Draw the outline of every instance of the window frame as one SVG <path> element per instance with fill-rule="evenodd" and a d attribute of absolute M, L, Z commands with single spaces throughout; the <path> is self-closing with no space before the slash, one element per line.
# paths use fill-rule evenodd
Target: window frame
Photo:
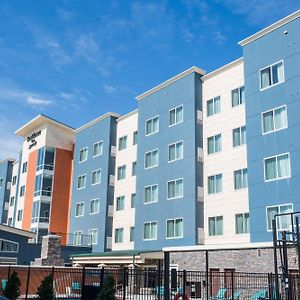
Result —
<path fill-rule="evenodd" d="M 212 136 L 207 137 L 207 155 L 212 155 L 222 152 L 222 133 L 217 133 L 219 134 L 216 134 Z M 209 139 L 212 138 L 213 138 L 214 146 L 214 151 L 210 153 L 209 152 Z M 216 151 L 216 137 L 219 136 L 220 136 L 221 143 L 220 144 L 220 151 Z"/>
<path fill-rule="evenodd" d="M 87 178 L 87 174 L 84 174 L 77 176 L 77 180 L 76 184 L 77 190 L 80 190 L 86 188 L 86 184 L 87 184 L 86 180 Z M 78 185 L 78 181 L 79 177 L 85 177 L 85 185 L 84 186 L 79 188 Z"/>
<path fill-rule="evenodd" d="M 88 229 L 88 234 L 90 241 L 88 241 L 88 245 L 98 245 L 98 244 L 99 228 L 92 228 Z M 92 232 L 97 232 L 96 238 L 96 242 L 93 242 L 92 237 L 91 231 Z"/>
<path fill-rule="evenodd" d="M 19 253 L 19 242 L 14 241 L 5 239 L 4 238 L 0 238 L 0 253 Z M 17 251 L 5 251 L 1 250 L 2 246 L 2 241 L 14 244 L 17 246 Z"/>
<path fill-rule="evenodd" d="M 126 135 L 124 135 L 118 138 L 118 151 L 122 151 L 127 149 L 128 143 L 128 136 Z M 125 145 L 121 144 L 125 141 Z M 124 146 L 121 146 L 125 148 L 120 148 L 121 145 L 122 145 Z"/>
<path fill-rule="evenodd" d="M 267 232 L 271 232 L 273 231 L 271 227 L 271 229 L 268 228 L 269 223 L 268 225 L 268 208 L 272 208 L 277 207 L 279 212 L 280 208 L 280 207 L 285 206 L 291 206 L 292 208 L 292 212 L 294 212 L 294 207 L 293 203 L 282 203 L 284 204 L 280 204 L 274 205 L 266 206 L 266 224 Z M 279 230 L 279 228 L 278 228 L 277 228 L 277 231 L 286 230 L 284 229 Z M 278 227 L 278 225 L 279 224 L 276 224 L 277 226 Z M 271 226 L 272 228 L 272 223 Z"/>
<path fill-rule="evenodd" d="M 103 140 L 101 140 L 99 141 L 94 143 L 93 146 L 93 158 L 100 156 L 103 154 Z M 95 156 L 94 152 L 95 148 L 94 149 L 95 145 L 100 144 L 100 142 L 102 146 L 101 147 L 101 153 L 100 154 L 96 154 Z"/>
<path fill-rule="evenodd" d="M 276 155 L 272 155 L 274 156 L 267 157 L 263 159 L 264 163 L 263 162 L 264 178 L 264 182 L 269 182 L 279 180 L 287 179 L 292 177 L 291 163 L 291 159 L 290 152 L 285 152 L 287 153 L 283 153 Z M 283 156 L 285 155 L 288 155 L 289 161 L 289 176 L 283 177 L 278 178 L 278 166 L 277 161 L 278 163 L 278 157 Z M 266 179 L 266 166 L 265 164 L 266 160 L 271 159 L 273 158 L 276 158 L 276 178 L 270 179 Z"/>
<path fill-rule="evenodd" d="M 79 151 L 79 156 L 78 163 L 82 163 L 88 160 L 88 147 L 83 147 L 85 148 L 81 148 Z M 81 151 L 84 151 L 82 150 L 87 150 L 87 152 L 86 159 L 84 160 L 80 160 L 80 155 Z"/>
<path fill-rule="evenodd" d="M 185 238 L 184 237 L 184 224 L 183 217 L 180 217 L 176 218 L 166 219 L 166 239 L 170 240 L 175 239 Z M 176 220 L 182 220 L 182 235 L 180 236 L 175 236 L 175 235 L 174 233 L 174 237 L 168 237 L 168 221 L 175 221 L 176 223 Z M 175 225 L 174 227 L 174 232 L 175 230 Z"/>
<path fill-rule="evenodd" d="M 116 204 L 115 209 L 116 213 L 118 211 L 124 211 L 125 209 L 125 195 L 119 195 L 121 196 L 117 196 L 116 199 Z M 119 209 L 121 208 L 118 208 L 118 200 L 119 200 L 122 199 L 123 204 L 123 208 Z"/>
<path fill-rule="evenodd" d="M 207 194 L 208 196 L 211 195 L 219 194 L 223 192 L 223 173 L 219 173 L 217 174 L 212 175 L 208 176 L 207 177 Z M 221 175 L 221 191 L 217 192 L 216 191 L 216 177 L 218 176 Z M 209 193 L 209 179 L 210 177 L 214 177 L 214 191 L 215 192 Z"/>
<path fill-rule="evenodd" d="M 182 123 L 184 122 L 184 105 L 182 104 L 179 105 L 169 110 L 168 121 L 168 126 L 169 128 Z M 177 121 L 176 116 L 176 112 L 178 108 L 179 108 L 182 107 L 182 121 L 178 122 Z M 170 124 L 170 115 L 171 111 L 172 111 L 175 110 L 175 123 L 171 125 Z"/>
<path fill-rule="evenodd" d="M 160 128 L 160 126 L 159 115 L 155 115 L 157 116 L 154 116 L 150 118 L 145 121 L 145 126 L 144 124 L 145 128 L 145 136 L 150 136 L 159 132 Z M 147 122 L 151 120 L 154 121 L 152 120 L 156 118 L 158 118 L 158 130 L 154 132 L 148 133 L 147 135 Z"/>
<path fill-rule="evenodd" d="M 243 212 L 245 213 L 241 212 L 243 213 L 236 213 L 235 216 L 235 234 L 238 235 L 245 234 L 249 234 L 250 232 L 250 216 L 249 212 Z M 237 228 L 238 230 L 237 223 L 237 216 L 238 216 L 241 215 L 243 216 L 243 230 L 242 230 L 243 232 L 238 233 L 237 230 L 238 232 Z M 246 225 L 245 227 L 246 221 L 245 223 L 246 219 L 245 216 L 248 215 L 249 224 L 248 231 L 249 232 L 245 232 L 245 229 Z"/>
<path fill-rule="evenodd" d="M 127 169 L 126 171 L 127 167 L 126 164 L 122 164 L 124 165 L 121 165 L 117 167 L 117 172 L 116 176 L 117 174 L 117 178 L 118 182 L 120 180 L 125 180 L 126 178 L 126 173 Z M 124 172 L 124 177 L 120 178 L 122 177 L 119 178 L 119 170 L 123 169 L 123 167 L 125 171 Z"/>
<path fill-rule="evenodd" d="M 143 223 L 143 241 L 150 241 L 157 240 L 158 232 L 158 224 L 157 220 L 152 220 L 154 221 L 148 221 Z M 146 224 L 150 224 L 150 227 L 153 223 L 157 224 L 156 225 L 156 237 L 154 238 L 147 238 L 146 240 L 145 235 L 145 226 Z M 151 228 L 151 232 L 152 234 L 152 230 Z"/>
<path fill-rule="evenodd" d="M 90 215 L 99 214 L 100 210 L 100 198 L 94 198 L 96 199 L 91 199 L 90 202 L 90 212 L 89 213 Z M 91 210 L 92 202 L 96 202 L 94 201 L 98 201 L 98 210 L 94 212 L 91 212 Z"/>
<path fill-rule="evenodd" d="M 144 186 L 144 204 L 149 205 L 147 204 L 157 203 L 158 201 L 158 196 L 156 201 L 145 202 L 146 196 L 145 198 L 146 192 L 145 194 L 146 188 L 152 188 L 153 186 L 157 186 L 157 193 L 159 196 L 159 185 L 157 184 L 152 184 L 150 185 Z"/>
<path fill-rule="evenodd" d="M 82 217 L 84 216 L 85 212 L 85 202 L 81 201 L 83 202 L 77 202 L 75 206 L 75 215 L 74 213 L 75 217 L 75 218 Z M 76 212 L 77 214 L 77 208 L 79 205 L 83 205 L 82 208 L 83 206 L 82 213 L 81 215 L 77 215 Z"/>
<path fill-rule="evenodd" d="M 206 100 L 206 116 L 207 118 L 218 114 L 221 113 L 221 99 L 221 95 L 217 95 L 219 96 L 216 96 L 212 98 L 211 98 L 208 100 Z M 219 98 L 220 100 L 220 110 L 219 112 L 215 112 L 215 103 L 217 98 Z M 212 114 L 208 114 L 208 104 L 211 100 L 213 104 L 213 112 Z"/>
<path fill-rule="evenodd" d="M 261 122 L 262 134 L 265 135 L 269 134 L 286 129 L 289 127 L 288 124 L 288 112 L 287 105 L 286 104 L 270 109 L 261 113 Z M 263 118 L 264 114 L 265 114 L 272 111 L 273 113 L 273 124 L 275 124 L 274 121 L 274 116 L 275 110 L 277 110 L 284 107 L 285 107 L 286 115 L 286 127 L 283 127 L 279 129 L 274 129 L 270 131 L 266 132 L 264 132 L 264 127 Z"/>
<path fill-rule="evenodd" d="M 168 144 L 168 163 L 171 163 L 176 161 L 181 160 L 184 158 L 184 142 L 185 141 L 181 140 L 173 143 Z M 170 160 L 170 146 L 174 146 L 173 145 L 175 146 L 175 154 L 176 154 L 177 154 L 176 147 L 177 143 L 178 144 L 181 143 L 182 145 L 182 157 L 180 158 L 175 158 L 174 160 Z M 177 156 L 177 155 L 174 155 L 176 156 Z"/>
<path fill-rule="evenodd" d="M 208 236 L 210 237 L 217 238 L 215 237 L 220 237 L 224 236 L 224 215 L 217 215 L 219 216 L 214 216 L 208 217 Z M 213 235 L 210 234 L 210 223 L 209 221 L 212 217 L 214 220 L 215 226 L 215 230 L 216 228 L 216 227 L 217 218 L 221 217 L 222 217 L 222 234 L 216 234 L 216 230 L 215 231 L 215 234 Z"/>
<path fill-rule="evenodd" d="M 144 169 L 146 170 L 154 168 L 159 166 L 159 148 L 158 148 L 145 152 L 144 157 Z M 146 167 L 146 158 L 147 154 L 155 152 L 156 150 L 158 154 L 158 161 L 156 165 L 151 165 L 150 167 Z"/>
<path fill-rule="evenodd" d="M 83 238 L 84 234 L 83 230 L 77 230 L 73 232 L 73 246 L 82 246 L 83 244 Z M 75 243 L 75 237 L 77 236 L 81 236 L 81 243 Z"/>
<path fill-rule="evenodd" d="M 242 101 L 241 103 L 241 90 L 243 87 L 244 91 L 244 99 L 245 97 L 245 85 L 241 85 L 243 86 L 240 86 L 231 90 L 231 108 L 236 109 L 234 108 L 240 107 L 240 106 L 245 104 L 245 98 L 243 103 Z M 233 92 L 236 90 L 238 90 L 238 98 L 239 96 L 238 103 L 240 104 L 234 105 L 233 104 Z"/>
<path fill-rule="evenodd" d="M 115 228 L 114 237 L 114 242 L 115 244 L 119 244 L 124 243 L 124 227 L 117 227 L 119 228 Z M 122 233 L 122 241 L 117 241 L 116 236 L 117 238 L 117 234 L 116 234 L 119 229 Z"/>
<path fill-rule="evenodd" d="M 232 129 L 232 148 L 235 149 L 239 147 L 243 147 L 243 146 L 247 145 L 247 129 L 246 125 L 242 125 L 242 126 L 235 128 Z M 239 142 L 241 142 L 237 145 L 234 145 L 234 132 L 235 130 L 239 130 Z M 245 128 L 245 141 L 243 144 L 242 141 L 242 128 Z"/>
<path fill-rule="evenodd" d="M 183 177 L 179 177 L 181 178 L 178 178 L 167 181 L 167 200 L 172 200 L 177 199 L 184 198 L 184 181 Z M 169 198 L 169 184 L 170 182 L 174 182 L 176 187 L 176 182 L 181 180 L 182 182 L 182 195 L 180 196 Z"/>
<path fill-rule="evenodd" d="M 233 175 L 234 189 L 236 191 L 242 190 L 248 188 L 248 168 L 246 167 L 244 168 L 238 169 L 233 171 Z M 235 173 L 239 171 L 241 171 L 242 179 L 242 183 L 243 183 L 241 188 L 236 188 L 235 181 Z M 245 182 L 244 178 L 245 174 L 244 171 L 247 170 L 247 186 L 245 186 Z"/>
<path fill-rule="evenodd" d="M 278 85 L 285 82 L 285 68 L 284 59 L 281 60 L 276 62 L 272 64 L 271 64 L 259 69 L 259 83 L 260 91 L 262 91 L 266 90 L 270 88 Z M 273 84 L 273 76 L 272 67 L 281 63 L 282 63 L 283 69 L 283 81 Z M 268 86 L 264 88 L 262 88 L 261 81 L 261 71 L 266 69 L 269 68 L 271 69 L 271 84 Z"/>
<path fill-rule="evenodd" d="M 102 170 L 100 167 L 99 169 L 93 170 L 91 173 L 91 186 L 97 185 L 102 183 Z M 95 183 L 93 183 L 93 173 L 97 172 L 100 171 L 100 181 Z"/>

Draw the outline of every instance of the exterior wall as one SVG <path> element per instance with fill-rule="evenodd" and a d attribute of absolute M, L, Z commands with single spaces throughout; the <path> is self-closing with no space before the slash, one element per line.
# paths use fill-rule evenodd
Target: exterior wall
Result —
<path fill-rule="evenodd" d="M 117 176 L 115 176 L 115 187 L 114 208 L 112 245 L 112 250 L 126 250 L 134 248 L 134 242 L 130 240 L 130 228 L 135 226 L 135 208 L 131 206 L 131 196 L 136 193 L 136 176 L 132 176 L 132 163 L 137 161 L 137 143 L 135 146 L 133 143 L 134 132 L 137 132 L 138 112 L 134 111 L 133 113 L 129 113 L 128 116 L 121 117 L 121 119 L 117 121 L 117 149 L 115 174 L 117 174 L 117 170 L 119 166 L 126 165 L 126 177 L 122 180 L 117 180 Z M 123 242 L 119 243 L 115 242 L 115 228 L 123 228 L 124 231 Z M 125 195 L 125 209 L 117 211 L 117 197 Z M 119 151 L 119 138 L 127 135 L 127 148 Z"/>
<path fill-rule="evenodd" d="M 246 105 L 246 113 L 248 148 L 248 161 L 249 189 L 251 242 L 272 240 L 272 232 L 267 232 L 266 207 L 274 205 L 292 203 L 294 211 L 300 211 L 300 193 L 299 189 L 300 181 L 300 142 L 299 138 L 300 124 L 299 114 L 300 110 L 300 71 L 299 67 L 300 61 L 300 50 L 299 46 L 300 32 L 300 17 L 244 46 L 243 50 L 245 67 Z M 264 177 L 264 158 L 288 152 L 290 152 L 291 174 L 290 178 L 265 182 Z M 288 119 L 288 128 L 262 135 L 261 113 L 282 105 L 287 105 Z M 282 60 L 284 64 L 284 82 L 260 91 L 259 70 Z"/>
<path fill-rule="evenodd" d="M 200 242 L 201 238 L 198 234 L 203 228 L 203 203 L 198 201 L 197 192 L 202 185 L 202 163 L 197 161 L 197 149 L 202 147 L 202 137 L 200 133 L 202 128 L 201 120 L 197 120 L 197 116 L 201 116 L 201 96 L 202 92 L 200 74 L 193 72 L 159 90 L 139 101 L 138 134 L 137 171 L 136 207 L 135 228 L 135 250 L 158 250 L 165 246 L 194 245 Z M 175 218 L 183 218 L 183 238 L 166 239 L 166 220 Z M 183 178 L 184 185 L 182 198 L 167 200 L 167 181 Z M 183 159 L 168 163 L 168 145 L 183 140 L 184 148 Z M 158 183 L 158 202 L 144 205 L 144 187 Z M 154 149 L 159 149 L 159 165 L 150 169 L 144 169 L 145 153 Z M 157 221 L 157 240 L 143 240 L 144 222 Z M 183 122 L 169 127 L 169 110 L 170 110 L 183 104 Z M 159 115 L 159 132 L 145 137 L 145 121 Z M 199 200 L 204 200 L 199 196 Z"/>
<path fill-rule="evenodd" d="M 205 244 L 216 244 L 249 242 L 249 234 L 235 234 L 235 215 L 241 213 L 249 213 L 248 200 L 248 188 L 234 190 L 234 171 L 237 170 L 247 168 L 247 145 L 242 145 L 237 147 L 233 147 L 233 135 L 232 130 L 245 125 L 245 105 L 232 106 L 231 90 L 244 86 L 243 65 L 242 59 L 233 63 L 225 69 L 219 72 L 215 75 L 204 79 L 203 86 L 203 119 L 204 161 L 204 186 Z M 217 236 L 209 236 L 208 217 L 223 216 L 223 235 Z M 222 174 L 222 192 L 210 194 L 208 192 L 208 176 Z M 208 154 L 207 143 L 208 138 L 221 133 L 221 151 L 216 153 Z M 221 99 L 221 112 L 213 115 L 207 116 L 207 101 L 219 96 Z"/>

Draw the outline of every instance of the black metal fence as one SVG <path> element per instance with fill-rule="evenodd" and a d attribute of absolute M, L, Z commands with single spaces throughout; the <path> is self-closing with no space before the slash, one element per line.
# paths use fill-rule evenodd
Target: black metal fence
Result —
<path fill-rule="evenodd" d="M 162 300 L 195 299 L 240 300 L 247 299 L 251 300 L 266 299 L 276 299 L 275 288 L 275 274 L 241 273 L 231 271 L 222 272 L 210 270 L 210 272 L 184 271 L 171 270 L 165 279 L 163 271 L 154 269 L 126 268 L 117 269 L 109 268 L 86 268 L 48 267 L 8 266 L 0 266 L 0 287 L 4 288 L 7 283 L 7 279 L 12 272 L 16 271 L 21 281 L 21 299 L 30 299 L 35 298 L 39 286 L 44 278 L 51 274 L 53 278 L 53 285 L 55 293 L 55 299 L 74 299 L 91 300 L 95 299 L 99 292 L 103 283 L 108 275 L 112 275 L 115 281 L 115 294 L 117 300 Z M 298 299 L 299 287 L 298 283 L 299 279 L 298 275 L 291 275 L 289 279 L 289 299 L 294 300 Z M 280 285 L 280 299 L 286 299 L 286 286 L 284 283 Z M 281 282 L 281 276 L 278 281 Z"/>

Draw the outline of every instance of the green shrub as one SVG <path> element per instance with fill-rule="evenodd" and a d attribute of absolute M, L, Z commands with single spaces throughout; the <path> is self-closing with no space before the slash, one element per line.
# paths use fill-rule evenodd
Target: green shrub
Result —
<path fill-rule="evenodd" d="M 108 275 L 104 281 L 99 294 L 97 297 L 97 300 L 115 300 L 115 283 L 114 279 L 112 275 Z"/>
<path fill-rule="evenodd" d="M 53 279 L 51 275 L 45 277 L 38 289 L 37 293 L 38 297 L 35 299 L 44 300 L 53 300 L 54 298 L 53 283 Z"/>
<path fill-rule="evenodd" d="M 16 271 L 12 271 L 14 272 L 10 275 L 6 285 L 3 291 L 3 295 L 11 300 L 16 300 L 20 295 L 20 287 L 21 283 L 17 273 Z"/>

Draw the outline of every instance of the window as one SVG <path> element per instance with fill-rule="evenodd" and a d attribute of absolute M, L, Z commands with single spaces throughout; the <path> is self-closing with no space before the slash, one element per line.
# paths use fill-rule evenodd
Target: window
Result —
<path fill-rule="evenodd" d="M 36 166 L 36 170 L 38 171 L 44 169 L 49 170 L 53 170 L 54 166 L 54 160 L 55 148 L 51 147 L 43 147 L 38 149 L 38 154 Z"/>
<path fill-rule="evenodd" d="M 116 228 L 115 231 L 115 243 L 121 243 L 123 242 L 123 238 L 124 230 L 123 228 Z"/>
<path fill-rule="evenodd" d="M 86 175 L 80 175 L 82 176 L 78 176 L 77 181 L 77 189 L 80 189 L 85 188 L 86 184 Z"/>
<path fill-rule="evenodd" d="M 0 188 L 2 188 L 3 184 L 3 178 L 0 178 Z"/>
<path fill-rule="evenodd" d="M 88 232 L 88 245 L 97 245 L 98 243 L 98 229 L 89 229 Z"/>
<path fill-rule="evenodd" d="M 265 89 L 273 85 L 279 84 L 280 83 L 284 81 L 284 70 L 283 61 L 279 61 L 281 62 L 276 63 L 265 68 L 260 70 L 260 86 L 261 90 Z"/>
<path fill-rule="evenodd" d="M 18 210 L 17 217 L 17 221 L 21 221 L 23 216 L 23 210 Z"/>
<path fill-rule="evenodd" d="M 220 113 L 221 109 L 220 102 L 221 100 L 219 95 L 218 97 L 216 97 L 212 99 L 207 101 L 207 116 L 210 116 L 215 114 Z"/>
<path fill-rule="evenodd" d="M 91 177 L 92 181 L 92 185 L 100 184 L 101 182 L 101 169 L 100 169 L 93 171 Z"/>
<path fill-rule="evenodd" d="M 146 204 L 156 202 L 158 201 L 158 185 L 153 185 L 145 187 L 144 202 Z"/>
<path fill-rule="evenodd" d="M 222 174 L 216 174 L 218 175 L 209 176 L 208 179 L 208 194 L 212 194 L 222 192 Z"/>
<path fill-rule="evenodd" d="M 13 176 L 12 181 L 12 185 L 15 185 L 17 180 L 17 176 Z M 1 178 L 0 180 L 1 182 Z"/>
<path fill-rule="evenodd" d="M 156 150 L 150 151 L 146 153 L 145 154 L 145 169 L 154 167 L 158 166 L 159 160 L 159 152 L 156 148 Z"/>
<path fill-rule="evenodd" d="M 167 193 L 168 199 L 172 199 L 179 198 L 183 197 L 183 179 L 181 178 L 182 179 L 173 180 L 168 182 L 168 186 L 167 189 L 168 189 Z"/>
<path fill-rule="evenodd" d="M 77 246 L 78 246 L 82 245 L 83 241 L 83 231 L 75 231 L 74 233 L 74 237 L 73 244 Z"/>
<path fill-rule="evenodd" d="M 76 205 L 75 212 L 75 216 L 78 217 L 84 216 L 84 202 L 80 202 L 82 203 L 77 203 Z"/>
<path fill-rule="evenodd" d="M 177 218 L 179 219 L 175 219 L 167 220 L 167 237 L 168 239 L 175 238 L 182 238 L 183 236 L 183 219 L 181 218 Z"/>
<path fill-rule="evenodd" d="M 134 240 L 134 235 L 135 227 L 130 227 L 130 242 L 133 242 Z"/>
<path fill-rule="evenodd" d="M 207 141 L 207 146 L 208 154 L 216 153 L 221 151 L 222 150 L 221 139 L 221 134 L 219 134 L 208 138 Z"/>
<path fill-rule="evenodd" d="M 183 122 L 183 106 L 181 105 L 169 111 L 169 126 L 172 126 Z"/>
<path fill-rule="evenodd" d="M 9 198 L 11 199 L 10 200 L 9 205 L 12 206 L 14 205 L 15 201 L 15 197 L 13 196 Z"/>
<path fill-rule="evenodd" d="M 2 239 L 0 239 L 0 252 L 12 252 L 17 253 L 19 250 L 19 244 L 16 242 L 6 240 Z"/>
<path fill-rule="evenodd" d="M 88 148 L 83 148 L 85 149 L 81 149 L 79 155 L 79 162 L 83 162 L 87 160 L 88 156 Z"/>
<path fill-rule="evenodd" d="M 234 171 L 234 188 L 235 190 L 245 188 L 248 186 L 248 179 L 247 172 L 247 168 L 243 169 L 242 169 Z"/>
<path fill-rule="evenodd" d="M 20 187 L 20 197 L 24 196 L 25 194 L 25 185 L 24 185 Z"/>
<path fill-rule="evenodd" d="M 290 167 L 290 158 L 289 153 L 268 158 L 264 159 L 265 180 L 266 181 L 279 179 L 286 178 L 291 176 Z"/>
<path fill-rule="evenodd" d="M 245 103 L 245 91 L 244 86 L 233 90 L 232 89 L 231 95 L 232 93 L 232 107 L 234 107 Z"/>
<path fill-rule="evenodd" d="M 100 199 L 94 199 L 90 201 L 90 214 L 95 214 L 99 213 L 100 209 Z"/>
<path fill-rule="evenodd" d="M 246 126 L 244 126 L 234 129 L 233 130 L 233 147 L 236 147 L 241 145 L 246 144 Z"/>
<path fill-rule="evenodd" d="M 26 173 L 27 171 L 27 167 L 28 163 L 26 162 L 24 162 L 22 166 L 22 173 Z"/>
<path fill-rule="evenodd" d="M 34 196 L 38 196 L 40 195 L 47 196 L 51 196 L 52 192 L 52 188 L 53 176 L 45 173 L 44 174 L 40 174 L 35 177 L 35 183 L 34 192 Z"/>
<path fill-rule="evenodd" d="M 159 130 L 159 117 L 157 116 L 153 118 L 146 121 L 145 136 L 150 135 L 158 132 Z"/>
<path fill-rule="evenodd" d="M 135 206 L 136 195 L 137 194 L 133 193 L 131 195 L 131 208 L 134 208 Z"/>
<path fill-rule="evenodd" d="M 125 179 L 126 175 L 126 165 L 125 165 L 118 167 L 117 178 L 118 180 L 122 180 Z"/>
<path fill-rule="evenodd" d="M 241 214 L 236 214 L 235 216 L 236 234 L 240 234 L 249 233 L 249 213 L 243 213 Z"/>
<path fill-rule="evenodd" d="M 100 141 L 96 143 L 94 143 L 93 148 L 93 157 L 100 156 L 98 155 L 102 155 L 103 151 L 103 143 L 104 142 Z"/>
<path fill-rule="evenodd" d="M 262 125 L 263 133 L 265 134 L 270 132 L 277 131 L 282 129 L 287 128 L 288 124 L 287 119 L 287 109 L 286 105 L 279 107 L 268 111 L 263 113 L 262 116 Z"/>
<path fill-rule="evenodd" d="M 179 160 L 183 158 L 183 142 L 181 141 L 169 145 L 168 160 L 170 162 L 177 160 Z"/>
<path fill-rule="evenodd" d="M 277 214 L 289 213 L 293 212 L 293 205 L 291 204 L 282 204 L 284 205 L 279 205 L 268 207 L 266 208 L 267 214 L 267 229 L 268 231 L 272 231 L 272 221 Z M 276 218 L 276 221 L 277 229 L 282 231 L 285 230 L 290 230 L 291 224 L 292 226 L 291 216 L 287 215 L 285 216 L 281 216 Z"/>
<path fill-rule="evenodd" d="M 119 211 L 124 210 L 125 206 L 125 196 L 119 196 L 118 198 L 117 196 L 116 203 L 116 210 Z"/>
<path fill-rule="evenodd" d="M 219 216 L 215 217 L 209 217 L 209 236 L 216 236 L 223 235 L 223 216 Z"/>
<path fill-rule="evenodd" d="M 137 139 L 138 131 L 134 131 L 133 136 L 133 145 L 136 145 L 137 143 Z"/>
<path fill-rule="evenodd" d="M 8 219 L 8 226 L 12 226 L 12 217 L 11 217 L 9 218 Z"/>
<path fill-rule="evenodd" d="M 127 148 L 127 136 L 122 136 L 124 137 L 120 137 L 119 140 L 119 145 L 118 149 L 119 151 L 123 150 Z"/>
<path fill-rule="evenodd" d="M 136 161 L 132 163 L 132 176 L 136 176 L 136 170 L 137 162 Z"/>
<path fill-rule="evenodd" d="M 144 240 L 153 240 L 157 239 L 157 222 L 154 221 L 150 222 L 144 223 Z"/>

